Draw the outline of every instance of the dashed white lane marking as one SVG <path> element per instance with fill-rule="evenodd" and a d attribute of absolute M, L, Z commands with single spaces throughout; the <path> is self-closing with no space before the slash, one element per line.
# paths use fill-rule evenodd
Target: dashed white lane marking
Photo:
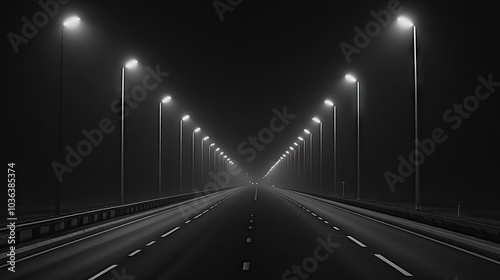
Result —
<path fill-rule="evenodd" d="M 257 187 L 255 190 L 254 201 L 258 200 L 257 199 Z"/>
<path fill-rule="evenodd" d="M 339 228 L 334 226 L 333 228 L 338 231 L 341 230 Z"/>
<path fill-rule="evenodd" d="M 244 261 L 242 270 L 249 270 L 250 268 L 250 262 L 245 262 Z"/>
<path fill-rule="evenodd" d="M 199 214 L 192 219 L 197 219 L 199 217 L 203 215 L 203 213 L 201 213 Z"/>
<path fill-rule="evenodd" d="M 304 209 L 308 212 L 310 212 L 310 210 L 308 209 Z"/>
<path fill-rule="evenodd" d="M 249 229 L 252 229 L 252 226 L 249 226 Z"/>
<path fill-rule="evenodd" d="M 318 215 L 316 214 L 312 212 L 311 211 L 311 215 L 315 216 L 316 217 Z"/>
<path fill-rule="evenodd" d="M 252 242 L 252 238 L 247 238 L 247 241 L 246 239 L 247 243 L 251 243 Z"/>
<path fill-rule="evenodd" d="M 347 236 L 349 239 L 357 244 L 361 247 L 367 247 L 367 246 L 353 237 L 351 236 Z"/>
<path fill-rule="evenodd" d="M 102 271 L 98 273 L 92 277 L 87 280 L 94 280 L 96 279 L 107 272 L 115 268 L 116 266 L 117 268 L 117 264 L 113 264 L 115 265 L 112 265 Z"/>
<path fill-rule="evenodd" d="M 160 236 L 163 238 L 171 234 L 181 228 L 179 227 L 177 227 L 173 229 L 166 233 Z"/>
<path fill-rule="evenodd" d="M 146 246 L 150 246 L 154 244 L 155 242 L 156 244 L 156 241 L 152 241 L 147 244 L 146 245 Z"/>
<path fill-rule="evenodd" d="M 188 220 L 183 223 L 187 224 L 191 222 L 191 221 L 192 220 Z"/>
<path fill-rule="evenodd" d="M 201 214 L 205 214 L 210 210 L 206 210 L 201 213 Z"/>
<path fill-rule="evenodd" d="M 408 276 L 412 276 L 412 274 L 411 274 L 405 270 L 394 263 L 383 256 L 379 254 L 374 254 L 376 257 L 383 261 L 387 264 L 388 264 L 392 267 L 397 270 L 404 275 L 410 277 Z"/>
<path fill-rule="evenodd" d="M 323 220 L 323 218 L 322 217 L 318 217 L 319 220 Z"/>
<path fill-rule="evenodd" d="M 324 222 L 325 224 L 329 224 L 329 222 L 325 220 Z"/>
<path fill-rule="evenodd" d="M 250 223 L 253 223 L 253 220 L 250 220 Z"/>
<path fill-rule="evenodd" d="M 135 255 L 140 252 L 141 252 L 141 249 L 139 249 L 129 254 L 128 256 L 131 257 Z"/>

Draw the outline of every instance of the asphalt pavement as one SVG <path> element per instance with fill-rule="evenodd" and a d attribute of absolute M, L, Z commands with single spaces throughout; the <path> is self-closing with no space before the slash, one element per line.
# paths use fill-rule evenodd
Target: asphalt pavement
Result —
<path fill-rule="evenodd" d="M 157 211 L 118 223 L 19 255 L 15 273 L 11 273 L 3 266 L 0 272 L 0 279 L 65 279 L 114 280 L 218 279 L 422 279 L 497 279 L 500 275 L 500 262 L 470 251 L 447 244 L 433 239 L 315 199 L 298 193 L 272 187 L 258 186 L 235 188 L 200 199 Z"/>

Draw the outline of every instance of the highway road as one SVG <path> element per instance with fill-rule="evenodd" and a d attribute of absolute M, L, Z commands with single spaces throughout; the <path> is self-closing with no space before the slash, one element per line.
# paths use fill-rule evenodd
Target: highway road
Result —
<path fill-rule="evenodd" d="M 292 191 L 271 187 L 252 187 L 235 188 L 210 195 L 206 199 L 187 202 L 176 206 L 147 212 L 130 219 L 19 255 L 15 273 L 8 272 L 4 264 L 0 272 L 0 279 L 43 279 L 66 280 L 71 279 L 114 280 L 220 279 L 407 279 L 497 279 L 500 275 L 500 262 L 379 221 Z"/>

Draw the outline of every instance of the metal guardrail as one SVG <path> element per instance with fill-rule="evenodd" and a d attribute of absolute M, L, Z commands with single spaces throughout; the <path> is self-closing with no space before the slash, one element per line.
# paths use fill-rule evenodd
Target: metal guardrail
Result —
<path fill-rule="evenodd" d="M 16 243 L 34 240 L 43 237 L 53 234 L 73 229 L 106 220 L 135 213 L 186 200 L 202 195 L 213 193 L 231 188 L 231 187 L 210 190 L 172 196 L 163 198 L 155 199 L 123 205 L 109 207 L 50 218 L 17 224 L 15 229 L 16 237 Z M 0 236 L 8 236 L 11 230 L 6 226 L 0 229 Z"/>
<path fill-rule="evenodd" d="M 500 227 L 492 225 L 485 224 L 464 220 L 459 218 L 447 217 L 434 214 L 401 208 L 369 202 L 334 196 L 315 193 L 300 191 L 289 189 L 293 191 L 343 203 L 349 205 L 382 213 L 429 225 L 479 238 L 485 240 L 500 243 Z M 285 188 L 283 186 L 278 187 Z"/>

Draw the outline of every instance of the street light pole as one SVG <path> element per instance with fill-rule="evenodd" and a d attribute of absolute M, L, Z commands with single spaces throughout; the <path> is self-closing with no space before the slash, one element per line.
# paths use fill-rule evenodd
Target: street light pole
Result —
<path fill-rule="evenodd" d="M 211 166 L 212 164 L 211 155 L 211 147 L 212 147 L 216 144 L 214 143 L 213 143 L 209 145 L 208 152 L 208 174 L 210 174 L 210 172 L 213 168 L 213 165 L 211 170 Z M 210 181 L 210 176 L 208 176 L 208 180 L 207 183 L 211 182 Z"/>
<path fill-rule="evenodd" d="M 215 177 L 216 163 L 217 165 L 216 160 L 216 154 L 218 150 L 219 152 L 220 148 L 219 146 L 218 149 L 217 147 L 214 151 L 213 160 L 212 172 L 214 181 L 215 183 Z"/>
<path fill-rule="evenodd" d="M 419 139 L 418 128 L 418 90 L 417 85 L 418 87 L 417 76 L 417 40 L 416 27 L 417 26 L 413 25 L 413 40 L 414 56 L 413 54 L 414 62 L 414 114 L 415 114 L 414 118 L 415 124 L 414 123 L 415 129 L 415 156 L 416 160 L 415 167 L 415 210 L 421 210 L 420 193 L 420 162 L 418 144 Z"/>
<path fill-rule="evenodd" d="M 350 82 L 355 82 L 356 84 L 356 91 L 357 123 L 357 130 L 356 134 L 357 138 L 357 200 L 361 200 L 360 193 L 360 93 L 360 89 L 359 81 L 353 76 L 354 75 L 348 74 L 344 77 Z"/>
<path fill-rule="evenodd" d="M 183 169 L 182 165 L 183 165 L 182 161 L 183 157 L 183 121 L 189 119 L 190 116 L 189 115 L 185 115 L 180 121 L 180 132 L 179 137 L 180 135 L 180 139 L 179 146 L 180 144 L 179 153 L 179 166 L 180 170 L 179 175 L 179 187 L 180 191 L 179 194 L 183 193 L 182 192 L 182 177 Z"/>
<path fill-rule="evenodd" d="M 162 102 L 159 102 L 159 107 L 158 128 L 158 150 L 159 154 L 158 159 L 158 197 L 161 198 L 162 173 L 162 106 Z"/>
<path fill-rule="evenodd" d="M 56 159 L 61 161 L 61 150 L 60 146 L 61 140 L 62 120 L 63 98 L 63 52 L 63 43 L 64 31 L 65 27 L 74 27 L 79 24 L 81 18 L 77 17 L 70 17 L 64 21 L 62 26 L 60 28 L 60 48 L 59 71 L 59 83 L 58 106 L 58 110 L 56 134 Z M 60 181 L 59 184 L 55 184 L 55 215 L 60 215 L 61 211 L 60 194 Z"/>
<path fill-rule="evenodd" d="M 303 175 L 302 182 L 304 186 L 304 191 L 305 189 L 306 171 L 306 142 L 303 138 L 299 136 L 298 139 L 302 141 L 304 145 L 303 150 Z"/>
<path fill-rule="evenodd" d="M 209 136 L 205 136 L 201 141 L 201 185 L 204 186 L 204 141 L 209 139 Z"/>
<path fill-rule="evenodd" d="M 159 198 L 161 197 L 162 173 L 162 105 L 163 103 L 167 103 L 171 100 L 171 96 L 167 96 L 160 102 L 159 103 L 159 125 L 158 127 L 159 131 L 158 135 L 159 135 L 158 148 L 159 152 L 158 173 L 159 190 L 158 188 L 159 194 Z"/>
<path fill-rule="evenodd" d="M 319 141 L 319 176 L 320 194 L 322 191 L 323 182 L 322 169 L 322 142 L 323 138 L 322 127 L 323 125 L 321 121 L 316 117 L 315 116 L 312 120 L 318 123 L 319 125 L 319 134 L 320 132 Z"/>
<path fill-rule="evenodd" d="M 309 157 L 309 175 L 310 187 L 312 190 L 312 134 L 309 130 L 305 129 L 304 128 L 304 132 L 309 135 L 309 140 L 310 144 L 309 145 L 310 150 Z"/>
<path fill-rule="evenodd" d="M 293 143 L 297 148 L 297 186 L 298 188 L 301 183 L 301 169 L 300 164 L 301 152 L 300 145 L 295 142 Z"/>
<path fill-rule="evenodd" d="M 337 187 L 336 189 L 337 183 L 337 109 L 335 104 L 333 107 L 333 135 L 334 141 L 333 139 L 334 145 L 334 158 L 333 162 L 334 166 L 333 174 L 334 186 L 334 193 L 336 196 L 337 192 Z"/>
<path fill-rule="evenodd" d="M 222 150 L 219 154 L 219 155 L 217 159 L 218 166 L 217 173 L 218 174 L 220 174 L 221 166 L 221 156 L 225 154 L 224 153 Z M 219 176 L 216 177 L 219 179 Z M 219 185 L 220 187 L 220 184 Z"/>
<path fill-rule="evenodd" d="M 121 204 L 124 204 L 124 117 L 125 101 L 124 103 L 125 95 L 125 67 L 122 67 L 121 84 L 121 90 L 122 88 L 121 95 L 122 102 L 121 111 L 121 171 L 120 175 L 121 189 Z"/>
<path fill-rule="evenodd" d="M 336 105 L 330 100 L 325 100 L 324 103 L 333 108 L 332 120 L 333 122 L 333 183 L 334 195 L 338 194 L 337 193 L 337 187 L 336 189 L 337 182 L 337 178 L 336 180 L 337 174 L 337 161 L 336 163 L 337 155 L 337 116 Z"/>
<path fill-rule="evenodd" d="M 197 133 L 201 128 L 197 127 L 192 133 L 192 191 L 194 191 L 195 179 L 195 133 Z"/>
<path fill-rule="evenodd" d="M 293 155 L 291 159 L 292 175 L 291 173 L 293 180 L 292 178 L 293 186 L 296 187 L 296 183 L 295 176 L 296 176 L 295 167 L 296 162 L 295 155 L 296 157 L 295 151 L 293 147 L 290 147 L 290 151 L 291 149 L 293 153 Z"/>
<path fill-rule="evenodd" d="M 398 17 L 398 22 L 406 26 L 412 27 L 413 43 L 413 56 L 414 88 L 414 117 L 415 151 L 415 210 L 421 210 L 420 191 L 420 159 L 418 145 L 419 138 L 418 129 L 418 91 L 417 68 L 417 31 L 416 27 L 408 18 L 404 17 Z"/>
<path fill-rule="evenodd" d="M 121 97 L 122 101 L 121 108 L 121 181 L 120 179 L 121 185 L 121 204 L 124 204 L 124 134 L 125 122 L 124 124 L 125 118 L 125 69 L 128 68 L 132 68 L 136 66 L 138 62 L 138 61 L 134 59 L 129 61 L 123 66 L 122 65 L 121 86 Z"/>
<path fill-rule="evenodd" d="M 356 81 L 356 86 L 357 106 L 357 200 L 361 200 L 360 191 L 360 142 L 360 96 L 359 91 L 360 93 L 359 86 L 359 81 Z"/>

